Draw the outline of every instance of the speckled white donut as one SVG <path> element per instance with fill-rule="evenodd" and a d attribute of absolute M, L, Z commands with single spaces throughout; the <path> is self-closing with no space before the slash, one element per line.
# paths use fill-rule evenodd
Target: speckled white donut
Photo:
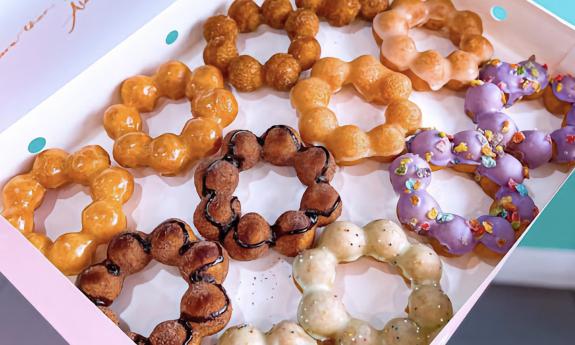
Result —
<path fill-rule="evenodd" d="M 269 332 L 264 333 L 250 325 L 243 325 L 230 328 L 219 338 L 218 345 L 317 345 L 317 341 L 312 338 L 295 322 L 284 321 L 274 326 Z"/>
<path fill-rule="evenodd" d="M 411 244 L 400 226 L 390 220 L 377 220 L 362 228 L 350 222 L 336 222 L 324 229 L 316 248 L 304 251 L 294 260 L 293 275 L 303 294 L 298 310 L 298 321 L 308 334 L 319 340 L 331 339 L 337 345 L 417 345 L 429 343 L 433 334 L 447 323 L 453 314 L 451 302 L 439 285 L 442 269 L 440 258 L 432 249 L 422 244 Z M 408 303 L 408 317 L 391 319 L 382 330 L 376 330 L 366 322 L 350 316 L 340 298 L 332 292 L 336 273 L 336 268 L 339 263 L 355 261 L 363 256 L 370 256 L 381 262 L 386 262 L 396 266 L 411 283 L 412 290 Z"/>

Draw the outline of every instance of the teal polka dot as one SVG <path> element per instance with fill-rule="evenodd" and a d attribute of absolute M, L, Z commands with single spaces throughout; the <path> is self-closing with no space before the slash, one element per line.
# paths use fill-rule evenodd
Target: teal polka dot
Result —
<path fill-rule="evenodd" d="M 174 31 L 169 32 L 165 40 L 166 44 L 170 45 L 174 43 L 177 39 L 179 35 L 178 31 L 176 30 L 172 30 Z"/>
<path fill-rule="evenodd" d="M 491 9 L 491 13 L 494 19 L 499 20 L 497 21 L 502 21 L 506 20 L 508 15 L 506 9 L 500 6 L 493 6 Z"/>
<path fill-rule="evenodd" d="M 33 154 L 35 154 L 43 150 L 46 145 L 46 139 L 43 137 L 38 137 L 32 140 L 31 140 L 28 146 L 28 151 Z"/>

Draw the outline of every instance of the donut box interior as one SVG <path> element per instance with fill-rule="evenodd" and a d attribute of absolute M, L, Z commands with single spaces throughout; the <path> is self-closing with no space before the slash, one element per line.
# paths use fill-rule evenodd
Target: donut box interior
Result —
<path fill-rule="evenodd" d="M 169 59 L 180 59 L 192 68 L 202 65 L 202 24 L 209 16 L 226 11 L 231 1 L 178 1 L 86 70 L 0 135 L 0 147 L 5 148 L 0 158 L 0 181 L 3 185 L 12 176 L 30 168 L 33 156 L 27 152 L 28 141 L 39 136 L 45 137 L 49 147 L 58 147 L 71 151 L 88 144 L 98 144 L 111 152 L 113 143 L 102 128 L 102 115 L 107 106 L 118 100 L 118 86 L 123 79 L 136 74 L 151 74 L 159 64 Z M 4 220 L 0 218 L 0 269 L 69 343 L 93 344 L 131 344 L 130 340 L 79 292 L 73 284 L 75 277 L 65 278 Z M 566 67 L 575 64 L 575 36 L 570 27 L 531 3 L 518 0 L 504 2 L 509 17 L 503 21 L 494 20 L 490 11 L 497 1 L 455 0 L 459 9 L 473 10 L 481 15 L 487 36 L 495 47 L 495 56 L 514 63 L 535 54 L 540 62 L 549 64 L 552 75 L 568 71 Z M 293 259 L 284 257 L 272 250 L 263 258 L 249 262 L 232 261 L 225 285 L 233 305 L 233 316 L 228 326 L 249 322 L 264 330 L 285 319 L 294 320 L 301 295 L 291 277 Z M 338 266 L 337 291 L 353 316 L 369 321 L 380 330 L 390 318 L 403 316 L 410 290 L 397 272 L 388 265 L 362 258 L 358 262 Z M 175 268 L 152 262 L 144 271 L 128 278 L 122 293 L 111 308 L 120 314 L 123 326 L 147 336 L 158 322 L 178 317 L 180 298 L 188 287 Z M 192 224 L 193 211 L 199 200 L 193 185 L 193 169 L 177 177 L 161 177 L 148 169 L 131 170 L 136 178 L 135 193 L 124 208 L 129 220 L 129 228 L 149 232 L 166 218 L 178 217 Z M 340 168 L 332 184 L 340 193 L 344 206 L 341 218 L 362 225 L 380 217 L 397 221 L 395 211 L 398 198 L 392 190 L 386 164 L 369 161 L 356 166 Z M 304 189 L 292 168 L 280 168 L 261 163 L 255 168 L 242 173 L 236 194 L 242 202 L 242 212 L 259 211 L 271 224 L 284 210 L 297 209 Z M 461 257 L 442 259 L 445 266 L 441 284 L 453 303 L 455 315 L 433 343 L 445 344 L 505 261 L 487 261 L 472 253 Z M 264 88 L 252 93 L 235 93 L 239 104 L 239 116 L 225 132 L 235 129 L 249 129 L 258 135 L 274 124 L 285 124 L 297 128 L 297 118 L 287 93 Z M 445 211 L 471 218 L 487 213 L 491 202 L 471 176 L 447 169 L 433 173 L 430 190 Z M 53 239 L 62 233 L 80 229 L 80 210 L 90 202 L 86 189 L 76 185 L 47 193 L 43 206 L 36 213 L 37 230 L 47 232 Z M 435 127 L 448 133 L 475 128 L 463 111 L 464 92 L 442 90 L 438 92 L 414 92 L 410 98 L 422 108 L 424 127 Z M 347 27 L 335 28 L 322 21 L 318 39 L 321 44 L 323 57 L 333 56 L 348 60 L 364 54 L 379 55 L 368 22 L 358 21 Z M 330 105 L 342 124 L 355 123 L 366 131 L 381 122 L 385 108 L 365 103 L 349 86 L 332 98 Z M 274 53 L 287 51 L 289 40 L 284 32 L 262 26 L 254 33 L 239 35 L 238 50 L 264 61 Z M 525 184 L 539 208 L 543 209 L 569 175 L 569 170 L 563 166 L 549 164 L 532 171 Z M 152 137 L 168 131 L 178 133 L 190 115 L 188 101 L 172 102 L 163 99 L 154 113 L 143 116 Z M 560 127 L 561 119 L 548 113 L 540 100 L 519 102 L 507 111 L 522 129 L 553 130 Z M 420 50 L 435 48 L 446 54 L 453 48 L 448 40 L 435 33 L 418 29 L 411 31 Z M 179 38 L 171 45 L 165 44 L 165 36 L 172 30 L 179 31 Z M 203 339 L 203 344 L 216 344 L 217 335 Z"/>

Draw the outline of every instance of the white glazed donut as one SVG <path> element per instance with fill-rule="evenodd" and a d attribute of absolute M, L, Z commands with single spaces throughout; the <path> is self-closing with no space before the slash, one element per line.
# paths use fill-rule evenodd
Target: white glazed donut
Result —
<path fill-rule="evenodd" d="M 307 335 L 301 327 L 295 323 L 287 321 L 283 321 L 276 325 L 268 332 L 264 333 L 250 325 L 242 325 L 230 328 L 219 338 L 218 345 L 317 345 L 316 340 Z"/>
<path fill-rule="evenodd" d="M 362 228 L 350 222 L 336 222 L 325 228 L 316 248 L 304 251 L 294 260 L 293 275 L 303 294 L 298 311 L 298 321 L 308 334 L 319 340 L 331 339 L 337 345 L 414 345 L 427 344 L 441 327 L 449 321 L 453 313 L 451 302 L 439 285 L 442 269 L 440 258 L 432 249 L 422 244 L 411 244 L 401 227 L 389 220 L 377 220 Z M 382 330 L 376 330 L 366 322 L 350 316 L 340 298 L 333 293 L 337 264 L 354 261 L 363 256 L 370 256 L 379 261 L 394 265 L 401 271 L 403 276 L 411 281 L 412 290 L 408 303 L 408 318 L 398 318 L 390 320 Z"/>

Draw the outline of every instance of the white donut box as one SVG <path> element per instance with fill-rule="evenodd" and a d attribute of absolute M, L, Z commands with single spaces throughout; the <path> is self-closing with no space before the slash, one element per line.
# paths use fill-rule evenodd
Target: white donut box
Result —
<path fill-rule="evenodd" d="M 113 143 L 102 129 L 101 118 L 106 107 L 118 100 L 117 87 L 123 79 L 136 74 L 151 74 L 159 64 L 169 59 L 180 59 L 193 68 L 203 64 L 202 51 L 205 44 L 201 34 L 203 21 L 226 10 L 232 0 L 186 1 L 176 2 L 1 134 L 0 184 L 29 168 L 33 157 L 26 151 L 30 139 L 41 135 L 47 139 L 48 147 L 58 147 L 71 151 L 88 144 L 99 144 L 111 152 Z M 114 325 L 73 285 L 74 277 L 65 277 L 0 216 L 0 270 L 70 344 L 133 344 L 122 331 Z M 538 61 L 549 64 L 552 74 L 569 71 L 568 67 L 575 65 L 575 36 L 570 26 L 533 4 L 522 0 L 494 1 L 455 0 L 457 8 L 477 11 L 482 17 L 486 34 L 495 47 L 495 57 L 515 63 L 536 53 Z M 264 330 L 285 319 L 294 320 L 301 295 L 291 279 L 292 260 L 271 251 L 263 258 L 250 262 L 231 261 L 228 277 L 224 284 L 230 296 L 234 310 L 229 326 L 248 322 Z M 404 317 L 409 289 L 396 271 L 384 264 L 364 259 L 338 268 L 337 290 L 352 315 L 369 321 L 379 329 L 392 317 Z M 175 268 L 155 263 L 128 279 L 121 295 L 112 307 L 121 317 L 123 326 L 147 336 L 158 322 L 178 317 L 180 299 L 187 287 Z M 149 232 L 165 218 L 178 217 L 192 224 L 193 211 L 199 200 L 193 185 L 193 170 L 179 177 L 160 177 L 148 169 L 132 170 L 136 177 L 135 193 L 124 209 L 128 216 L 130 228 Z M 397 198 L 390 184 L 386 164 L 367 162 L 356 166 L 340 168 L 332 184 L 340 192 L 344 206 L 340 220 L 348 220 L 362 226 L 377 218 L 397 219 L 395 213 Z M 298 182 L 292 169 L 262 165 L 243 173 L 236 194 L 242 202 L 242 212 L 258 211 L 271 223 L 284 211 L 297 208 L 305 187 Z M 500 262 L 485 262 L 472 253 L 458 258 L 443 258 L 444 272 L 441 284 L 453 303 L 455 315 L 432 344 L 445 344 L 516 247 Z M 260 134 L 271 125 L 284 124 L 297 128 L 297 118 L 286 94 L 266 88 L 249 94 L 236 94 L 240 109 L 237 119 L 226 131 L 242 128 Z M 429 189 L 445 211 L 471 218 L 488 212 L 491 201 L 469 176 L 449 170 L 435 172 Z M 51 238 L 79 228 L 81 211 L 90 198 L 80 186 L 70 186 L 58 191 L 50 191 L 35 219 L 44 224 Z M 411 97 L 423 111 L 424 126 L 436 127 L 450 134 L 475 127 L 463 111 L 463 92 L 441 91 L 432 93 L 414 93 Z M 334 28 L 322 21 L 318 36 L 324 57 L 333 56 L 348 60 L 363 54 L 380 54 L 368 23 L 359 21 L 345 28 Z M 349 87 L 332 98 L 330 106 L 338 115 L 341 123 L 356 123 L 365 130 L 381 122 L 384 108 L 367 104 Z M 526 186 L 539 208 L 543 209 L 568 177 L 568 169 L 552 163 L 532 171 Z M 238 48 L 264 61 L 274 53 L 287 51 L 289 40 L 283 32 L 263 26 L 255 33 L 240 35 Z M 144 117 L 150 133 L 179 132 L 189 115 L 189 104 L 183 101 L 176 104 L 163 100 L 157 111 Z M 540 100 L 517 103 L 508 111 L 521 129 L 555 130 L 562 120 L 546 112 Z M 430 36 L 427 31 L 413 30 L 419 50 L 433 48 L 447 53 L 451 48 L 449 40 Z M 505 5 L 509 18 L 498 22 L 491 15 L 492 6 Z M 180 32 L 176 43 L 167 46 L 164 38 L 172 29 Z M 216 344 L 215 335 L 205 339 L 202 344 Z"/>

